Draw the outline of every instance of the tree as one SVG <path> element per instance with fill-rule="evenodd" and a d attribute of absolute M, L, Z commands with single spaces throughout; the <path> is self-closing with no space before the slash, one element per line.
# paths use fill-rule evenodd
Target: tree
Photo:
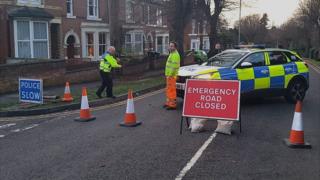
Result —
<path fill-rule="evenodd" d="M 299 7 L 299 14 L 303 16 L 305 16 L 305 20 L 309 22 L 311 24 L 311 28 L 314 27 L 315 27 L 318 32 L 318 46 L 320 46 L 319 42 L 320 40 L 320 1 L 318 0 L 304 0 L 300 2 Z"/>
<path fill-rule="evenodd" d="M 268 24 L 269 20 L 267 13 L 264 13 L 261 19 L 260 18 L 260 23 L 263 28 L 266 29 L 267 29 Z"/>
<path fill-rule="evenodd" d="M 191 18 L 191 16 L 196 0 L 169 0 L 166 4 L 166 12 L 165 12 L 168 18 L 168 24 L 170 28 L 170 38 L 172 41 L 176 41 L 178 45 L 178 51 L 179 51 L 182 58 L 181 63 L 183 66 L 183 59 L 184 51 L 183 47 L 184 41 L 184 31 L 186 26 L 188 22 Z"/>
<path fill-rule="evenodd" d="M 109 8 L 110 6 L 109 16 L 109 20 L 110 26 L 113 28 L 110 28 L 110 32 L 112 35 L 110 38 L 111 45 L 113 45 L 116 49 L 118 51 L 122 50 L 121 49 L 121 38 L 120 38 L 122 34 L 121 33 L 122 29 L 120 25 L 121 25 L 120 19 L 118 18 L 119 6 L 119 1 L 117 0 L 109 0 L 108 3 Z"/>
<path fill-rule="evenodd" d="M 198 0 L 197 6 L 203 10 L 208 20 L 210 26 L 209 37 L 210 45 L 210 49 L 208 55 L 210 57 L 216 54 L 215 45 L 218 41 L 218 33 L 219 18 L 223 10 L 230 10 L 234 8 L 236 4 L 236 2 L 232 0 Z"/>

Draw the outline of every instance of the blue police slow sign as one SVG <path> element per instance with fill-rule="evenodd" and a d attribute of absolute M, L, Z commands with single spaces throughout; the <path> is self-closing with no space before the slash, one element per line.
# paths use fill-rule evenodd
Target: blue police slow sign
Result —
<path fill-rule="evenodd" d="M 43 86 L 42 79 L 33 79 L 19 78 L 19 98 L 20 102 L 24 102 L 37 103 L 42 104 L 43 102 Z"/>

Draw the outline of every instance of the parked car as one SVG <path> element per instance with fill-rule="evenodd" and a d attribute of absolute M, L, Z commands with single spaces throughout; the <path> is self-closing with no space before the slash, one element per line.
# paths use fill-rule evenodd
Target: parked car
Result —
<path fill-rule="evenodd" d="M 200 65 L 195 65 L 180 67 L 177 80 L 177 96 L 183 98 L 184 94 L 185 81 L 190 78 L 196 79 L 237 80 L 241 81 L 241 94 L 246 95 L 254 95 L 262 97 L 270 96 L 284 96 L 288 102 L 295 103 L 298 99 L 303 100 L 309 85 L 309 72 L 307 64 L 302 59 L 299 55 L 292 51 L 283 49 L 274 49 L 270 48 L 266 49 L 253 49 L 247 48 L 243 49 L 232 49 L 226 50 L 218 54 L 211 58 L 206 62 Z"/>

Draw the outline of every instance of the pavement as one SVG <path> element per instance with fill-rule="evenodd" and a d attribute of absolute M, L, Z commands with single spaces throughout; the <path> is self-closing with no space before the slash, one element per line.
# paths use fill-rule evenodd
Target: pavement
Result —
<path fill-rule="evenodd" d="M 0 111 L 0 117 L 13 116 L 35 115 L 42 114 L 50 113 L 67 110 L 73 110 L 79 108 L 79 103 L 71 103 L 65 104 L 57 105 L 53 107 L 50 107 L 31 109 L 30 110 L 26 109 L 6 111 Z M 141 74 L 135 75 L 135 77 L 129 76 L 115 77 L 114 82 L 114 87 L 118 83 L 122 83 L 131 81 L 144 79 L 152 77 L 160 76 L 164 74 L 164 70 L 155 70 L 153 71 L 148 71 Z M 82 87 L 86 87 L 88 89 L 98 89 L 101 83 L 99 80 L 95 82 L 88 82 L 75 84 L 71 84 L 71 92 L 78 91 L 80 95 Z M 65 86 L 45 87 L 43 92 L 44 96 L 58 96 L 62 97 L 64 92 Z M 19 93 L 10 93 L 6 94 L 0 94 L 0 102 L 15 103 L 19 102 Z M 104 98 L 98 100 L 90 101 L 91 106 L 96 106 L 117 102 L 124 99 L 126 95 L 121 95 L 118 99 L 112 100 L 114 99 L 108 99 Z M 162 87 L 148 88 L 152 90 L 158 89 Z M 148 89 L 144 90 L 141 92 L 148 92 Z M 141 94 L 140 92 L 137 93 Z"/>

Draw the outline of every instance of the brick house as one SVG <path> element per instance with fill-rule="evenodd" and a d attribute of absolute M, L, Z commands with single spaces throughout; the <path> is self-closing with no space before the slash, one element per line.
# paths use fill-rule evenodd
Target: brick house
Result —
<path fill-rule="evenodd" d="M 94 60 L 98 60 L 112 40 L 112 45 L 118 41 L 122 53 L 130 55 L 142 55 L 151 50 L 160 52 L 162 55 L 167 53 L 166 46 L 169 41 L 169 33 L 166 23 L 166 19 L 163 15 L 162 4 L 163 0 L 7 0 L 0 2 L 0 64 L 19 59 L 64 59 L 87 58 Z M 119 9 L 113 9 L 114 5 Z"/>
<path fill-rule="evenodd" d="M 118 16 L 118 20 L 120 23 L 121 35 L 117 37 L 123 37 L 120 39 L 124 55 L 125 54 L 132 55 L 142 55 L 149 51 L 156 51 L 162 54 L 167 54 L 167 45 L 169 42 L 169 31 L 167 25 L 167 20 L 163 12 L 163 4 L 164 0 L 120 0 L 118 1 L 120 9 Z"/>
<path fill-rule="evenodd" d="M 208 52 L 210 48 L 209 35 L 208 36 L 209 25 L 206 20 L 201 19 L 196 17 L 197 16 L 193 16 L 192 20 L 188 24 L 186 27 L 184 35 L 184 49 L 186 50 L 190 50 L 192 49 L 197 50 L 201 49 L 206 51 L 207 52 Z M 200 48 L 200 44 L 202 43 L 202 48 Z"/>

